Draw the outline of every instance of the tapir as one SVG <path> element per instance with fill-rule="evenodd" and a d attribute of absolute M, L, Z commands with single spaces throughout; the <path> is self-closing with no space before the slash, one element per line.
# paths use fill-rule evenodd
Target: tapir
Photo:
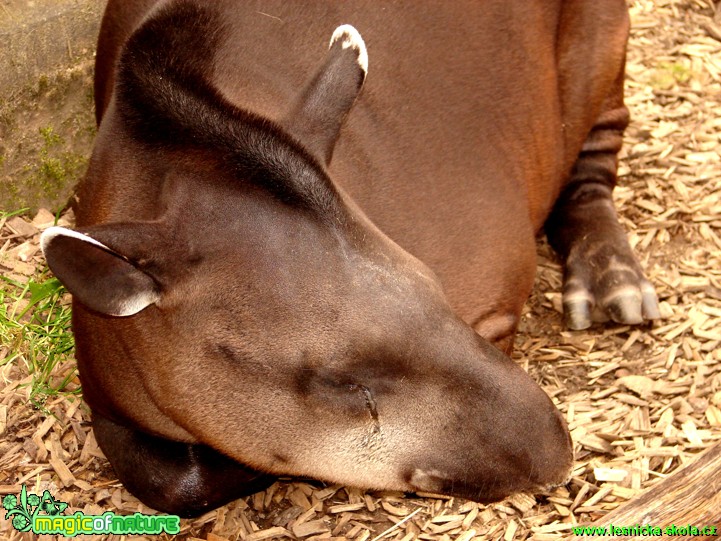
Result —
<path fill-rule="evenodd" d="M 279 476 L 293 476 L 372 489 L 439 493 L 488 503 L 518 491 L 543 491 L 568 481 L 573 461 L 572 443 L 562 415 L 544 392 L 509 356 L 523 306 L 534 283 L 536 236 L 544 231 L 565 267 L 563 302 L 568 326 L 580 330 L 600 318 L 633 325 L 658 317 L 657 299 L 619 224 L 612 198 L 622 134 L 630 119 L 622 94 L 629 14 L 623 0 L 346 1 L 110 0 L 103 18 L 97 52 L 95 96 L 99 128 L 88 171 L 75 193 L 76 229 L 52 227 L 43 234 L 42 246 L 50 268 L 72 294 L 77 362 L 97 441 L 120 479 L 141 501 L 156 509 L 189 517 L 266 487 Z"/>

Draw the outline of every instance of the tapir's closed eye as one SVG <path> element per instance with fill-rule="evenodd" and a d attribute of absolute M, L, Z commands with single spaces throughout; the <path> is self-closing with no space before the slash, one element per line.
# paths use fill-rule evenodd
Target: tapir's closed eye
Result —
<path fill-rule="evenodd" d="M 352 416 L 367 420 L 378 421 L 378 415 L 376 403 L 373 391 L 369 386 L 353 382 L 347 374 L 334 374 L 312 368 L 304 368 L 299 371 L 297 379 L 297 388 L 302 399 L 313 408 L 319 410 L 330 410 L 346 416 Z"/>
<path fill-rule="evenodd" d="M 378 421 L 378 414 L 375 399 L 371 390 L 367 387 L 363 385 L 353 384 L 349 384 L 347 389 L 351 392 L 356 392 L 360 393 L 363 398 L 365 398 L 366 405 L 371 416 L 374 420 Z"/>

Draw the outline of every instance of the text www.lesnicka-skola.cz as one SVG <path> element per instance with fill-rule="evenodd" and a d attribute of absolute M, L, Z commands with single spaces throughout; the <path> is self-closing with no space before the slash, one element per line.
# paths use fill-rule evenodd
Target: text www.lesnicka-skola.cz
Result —
<path fill-rule="evenodd" d="M 599 536 L 646 536 L 650 537 L 657 536 L 717 536 L 719 528 L 713 525 L 703 526 L 686 525 L 678 526 L 673 524 L 663 527 L 650 525 L 618 526 L 611 524 L 605 527 L 599 526 L 579 526 L 572 529 L 574 535 Z"/>

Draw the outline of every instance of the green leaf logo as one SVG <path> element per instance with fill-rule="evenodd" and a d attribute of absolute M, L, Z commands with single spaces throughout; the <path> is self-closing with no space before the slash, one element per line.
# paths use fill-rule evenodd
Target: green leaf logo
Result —
<path fill-rule="evenodd" d="M 3 499 L 3 506 L 7 511 L 4 519 L 11 520 L 13 525 L 18 531 L 25 532 L 30 530 L 32 522 L 32 508 L 28 505 L 26 487 L 23 484 L 20 495 L 20 501 L 18 502 L 15 496 L 9 495 Z"/>
<path fill-rule="evenodd" d="M 56 501 L 50 494 L 47 490 L 43 493 L 42 498 L 43 499 L 39 499 L 39 509 L 43 511 L 45 514 L 53 516 L 60 514 L 67 508 L 68 504 L 63 502 Z"/>
<path fill-rule="evenodd" d="M 41 497 L 33 493 L 28 494 L 25 485 L 23 485 L 18 499 L 15 495 L 6 495 L 2 500 L 2 506 L 6 511 L 5 520 L 11 520 L 14 528 L 21 532 L 25 532 L 30 531 L 33 523 L 33 518 L 41 513 L 46 515 L 55 516 L 63 513 L 68 506 L 67 503 L 55 500 L 47 489 L 44 491 Z"/>

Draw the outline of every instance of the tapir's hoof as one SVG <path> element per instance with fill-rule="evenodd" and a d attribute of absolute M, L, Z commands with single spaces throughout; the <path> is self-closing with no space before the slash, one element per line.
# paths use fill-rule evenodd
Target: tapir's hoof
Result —
<path fill-rule="evenodd" d="M 567 260 L 566 265 L 563 294 L 563 306 L 566 325 L 572 330 L 582 330 L 591 326 L 592 322 L 600 322 L 612 320 L 618 323 L 634 325 L 660 318 L 660 314 L 657 296 L 653 286 L 645 277 L 638 262 L 624 238 L 622 243 L 599 239 L 595 242 L 581 243 L 572 249 Z"/>

